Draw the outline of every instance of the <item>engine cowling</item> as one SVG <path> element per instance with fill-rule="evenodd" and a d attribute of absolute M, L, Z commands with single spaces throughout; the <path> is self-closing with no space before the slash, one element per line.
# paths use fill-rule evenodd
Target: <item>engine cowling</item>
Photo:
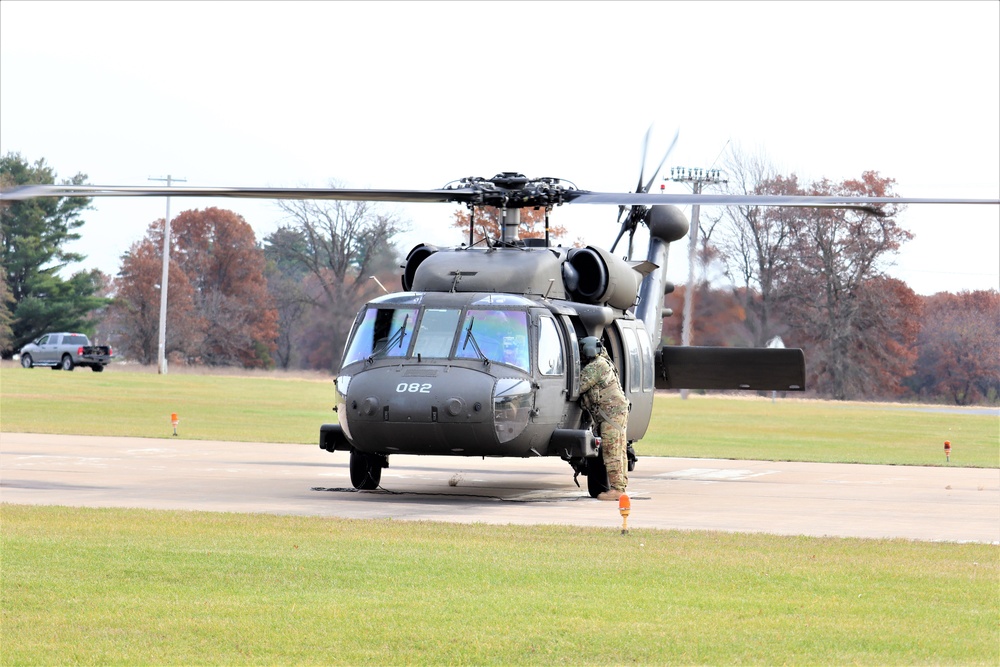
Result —
<path fill-rule="evenodd" d="M 615 256 L 603 248 L 589 246 L 585 248 L 571 250 L 563 267 L 563 279 L 567 292 L 577 301 L 594 304 L 606 304 L 616 309 L 625 310 L 635 305 L 643 275 L 625 260 Z"/>
<path fill-rule="evenodd" d="M 422 262 L 439 250 L 437 246 L 426 244 L 419 244 L 410 250 L 405 260 L 404 271 L 401 279 L 403 291 L 410 291 L 413 285 L 414 277 L 417 269 Z"/>

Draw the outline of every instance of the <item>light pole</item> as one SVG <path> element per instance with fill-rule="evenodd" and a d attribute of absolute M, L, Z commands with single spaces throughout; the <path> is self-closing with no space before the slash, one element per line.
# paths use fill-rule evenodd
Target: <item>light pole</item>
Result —
<path fill-rule="evenodd" d="M 683 308 L 682 327 L 682 346 L 691 346 L 693 323 L 692 319 L 695 278 L 695 269 L 699 228 L 700 204 L 693 204 L 692 210 L 688 252 L 689 256 L 689 269 Z M 692 184 L 694 194 L 701 194 L 703 186 L 728 182 L 722 176 L 722 172 L 717 169 L 710 169 L 675 167 L 671 169 L 670 176 L 663 179 Z M 689 390 L 681 389 L 681 399 L 687 399 Z"/>
<path fill-rule="evenodd" d="M 159 321 L 158 344 L 158 374 L 167 374 L 167 364 L 165 354 L 165 342 L 169 263 L 170 233 L 170 198 L 166 197 L 166 210 L 163 241 L 161 287 Z M 158 181 L 166 181 L 168 188 L 174 181 L 186 183 L 186 179 L 175 179 L 168 175 L 164 178 L 151 177 L 147 180 Z"/>

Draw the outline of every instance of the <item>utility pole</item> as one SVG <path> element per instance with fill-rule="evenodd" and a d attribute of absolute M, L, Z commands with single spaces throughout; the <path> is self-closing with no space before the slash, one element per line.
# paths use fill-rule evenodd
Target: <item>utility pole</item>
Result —
<path fill-rule="evenodd" d="M 170 237 L 170 197 L 166 197 L 166 210 L 163 241 L 161 289 L 160 301 L 158 347 L 158 373 L 162 375 L 167 374 L 167 364 L 165 354 L 166 317 L 168 286 Z M 168 187 L 174 182 L 186 182 L 186 179 L 174 178 L 168 174 L 165 178 L 151 177 L 147 180 L 156 181 L 165 181 Z"/>
<path fill-rule="evenodd" d="M 689 236 L 689 267 L 688 278 L 685 290 L 685 299 L 683 307 L 682 332 L 682 346 L 691 346 L 693 319 L 693 303 L 695 280 L 695 272 L 699 227 L 700 204 L 693 204 L 692 209 L 691 222 Z M 722 172 L 717 169 L 709 169 L 676 167 L 671 169 L 671 176 L 663 179 L 691 184 L 695 195 L 701 194 L 703 186 L 728 182 L 722 176 Z M 689 389 L 681 389 L 681 398 L 687 400 Z"/>

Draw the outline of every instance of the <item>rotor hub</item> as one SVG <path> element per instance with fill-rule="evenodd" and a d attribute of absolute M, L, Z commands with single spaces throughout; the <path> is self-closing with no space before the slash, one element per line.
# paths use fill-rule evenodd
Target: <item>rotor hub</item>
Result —
<path fill-rule="evenodd" d="M 546 208 L 560 205 L 570 200 L 567 194 L 579 192 L 575 185 L 563 179 L 547 177 L 531 179 L 517 172 L 502 172 L 489 179 L 481 177 L 467 177 L 445 186 L 444 190 L 463 190 L 462 195 L 454 200 L 463 202 L 470 206 L 490 206 L 498 208 Z M 470 189 L 474 193 L 469 196 Z"/>

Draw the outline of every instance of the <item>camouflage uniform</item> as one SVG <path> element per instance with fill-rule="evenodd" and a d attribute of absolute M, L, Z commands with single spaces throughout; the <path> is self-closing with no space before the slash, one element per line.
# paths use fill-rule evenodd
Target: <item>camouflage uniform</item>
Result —
<path fill-rule="evenodd" d="M 606 353 L 602 352 L 585 366 L 581 373 L 581 404 L 589 411 L 597 425 L 602 442 L 601 448 L 608 475 L 610 488 L 625 491 L 628 480 L 626 437 L 629 406 L 621 386 L 617 370 Z"/>

